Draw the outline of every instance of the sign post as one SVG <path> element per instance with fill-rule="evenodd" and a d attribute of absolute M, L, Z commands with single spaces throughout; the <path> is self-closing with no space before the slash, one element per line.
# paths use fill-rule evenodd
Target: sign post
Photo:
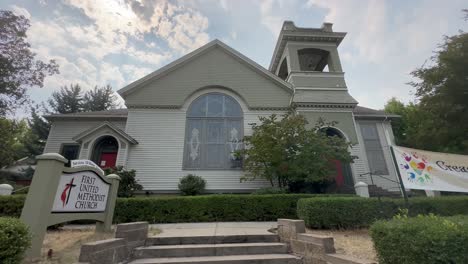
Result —
<path fill-rule="evenodd" d="M 91 166 L 81 166 L 77 168 L 67 168 L 63 165 L 69 161 L 62 156 L 56 153 L 47 153 L 37 157 L 37 166 L 21 215 L 21 220 L 28 225 L 32 234 L 32 243 L 31 247 L 27 252 L 27 258 L 32 259 L 40 258 L 42 244 L 48 226 L 70 221 L 83 219 L 90 220 L 95 220 L 98 222 L 96 231 L 107 232 L 111 230 L 111 227 L 120 177 L 112 174 L 105 177 L 101 171 Z"/>

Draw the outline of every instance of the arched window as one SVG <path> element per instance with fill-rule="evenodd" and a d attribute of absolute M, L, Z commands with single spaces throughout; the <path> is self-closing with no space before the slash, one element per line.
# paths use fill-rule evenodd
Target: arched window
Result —
<path fill-rule="evenodd" d="M 199 97 L 192 102 L 187 112 L 186 132 L 184 156 L 184 169 L 237 169 L 241 168 L 241 160 L 234 153 L 242 148 L 243 128 L 243 112 L 238 102 L 233 98 L 227 95 L 219 93 L 209 93 Z"/>
<path fill-rule="evenodd" d="M 301 72 L 302 71 L 318 71 L 323 72 L 327 65 L 328 65 L 329 53 L 328 51 L 319 49 L 311 48 L 306 48 L 298 51 L 299 63 Z"/>

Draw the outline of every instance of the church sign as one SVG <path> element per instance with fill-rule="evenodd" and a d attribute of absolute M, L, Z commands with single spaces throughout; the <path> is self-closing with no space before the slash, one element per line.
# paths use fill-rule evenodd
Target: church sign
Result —
<path fill-rule="evenodd" d="M 83 172 L 71 173 L 65 173 L 61 175 L 57 191 L 55 197 L 52 209 L 52 213 L 63 212 L 104 212 L 106 207 L 110 184 L 106 182 L 98 175 L 92 171 L 81 171 Z"/>
<path fill-rule="evenodd" d="M 416 189 L 438 191 L 461 192 L 468 192 L 468 156 L 426 151 L 415 149 L 400 147 L 393 147 L 396 161 L 396 165 L 399 170 L 405 188 L 410 189 Z"/>
<path fill-rule="evenodd" d="M 54 225 L 75 220 L 96 220 L 96 232 L 110 232 L 120 179 L 118 175 L 112 174 L 105 176 L 102 170 L 93 166 L 92 162 L 82 161 L 78 166 L 69 168 L 65 166 L 69 161 L 57 153 L 47 153 L 36 157 L 37 165 L 22 211 L 21 220 L 28 225 L 32 236 L 32 243 L 27 252 L 27 259 L 34 261 L 40 257 L 44 238 L 48 226 Z"/>

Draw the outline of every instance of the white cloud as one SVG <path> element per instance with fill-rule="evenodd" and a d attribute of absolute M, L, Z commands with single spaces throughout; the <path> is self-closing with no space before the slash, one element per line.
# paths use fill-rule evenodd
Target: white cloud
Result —
<path fill-rule="evenodd" d="M 15 13 L 17 15 L 22 15 L 28 19 L 32 18 L 31 17 L 31 14 L 24 8 L 14 5 L 10 6 L 11 10 L 12 8 L 13 13 Z"/>

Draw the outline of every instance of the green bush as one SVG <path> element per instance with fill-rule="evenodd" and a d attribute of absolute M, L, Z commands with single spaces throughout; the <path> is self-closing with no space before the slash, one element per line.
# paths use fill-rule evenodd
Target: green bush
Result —
<path fill-rule="evenodd" d="M 227 221 L 275 221 L 279 218 L 297 218 L 296 211 L 297 201 L 302 198 L 313 197 L 318 196 L 311 194 L 287 194 L 265 195 L 233 195 L 205 195 L 201 196 L 173 197 L 156 198 L 152 197 L 144 198 L 138 198 L 118 199 L 114 217 L 114 221 L 118 223 L 122 222 L 145 221 L 152 223 L 204 222 Z"/>
<path fill-rule="evenodd" d="M 376 199 L 371 198 L 349 197 L 328 197 L 326 198 L 316 198 L 302 199 L 298 201 L 297 209 L 298 217 L 304 221 L 307 227 L 314 228 L 353 228 L 366 227 L 373 223 L 375 220 L 380 219 L 390 218 L 398 211 L 399 203 L 389 199 L 384 199 L 380 202 Z"/>
<path fill-rule="evenodd" d="M 449 196 L 430 198 L 425 197 L 411 198 L 407 207 L 403 199 L 381 199 L 381 201 L 375 198 L 345 197 L 321 198 L 305 199 L 298 202 L 298 214 L 299 218 L 304 220 L 306 225 L 311 228 L 352 228 L 367 227 L 371 225 L 374 221 L 382 219 L 390 219 L 401 209 L 407 208 L 410 216 L 416 216 L 420 214 L 434 214 L 442 216 L 450 216 L 463 214 L 468 215 L 468 197 L 464 196 Z"/>
<path fill-rule="evenodd" d="M 26 250 L 30 247 L 31 241 L 31 237 L 28 230 L 28 227 L 17 218 L 0 217 L 0 263 L 5 264 L 12 264 L 21 263 L 24 254 Z"/>
<path fill-rule="evenodd" d="M 111 174 L 117 174 L 120 178 L 119 186 L 118 191 L 118 197 L 133 197 L 135 191 L 139 191 L 143 189 L 142 185 L 138 184 L 137 180 L 136 179 L 135 170 L 127 170 L 122 166 L 116 166 L 118 167 L 107 168 L 105 171 L 106 175 Z"/>
<path fill-rule="evenodd" d="M 178 187 L 182 194 L 185 195 L 199 195 L 203 193 L 205 189 L 206 183 L 206 182 L 202 177 L 191 174 L 188 174 L 188 175 L 181 178 L 179 182 Z"/>
<path fill-rule="evenodd" d="M 420 216 L 413 218 L 398 218 L 388 221 L 378 221 L 372 225 L 370 232 L 379 259 L 379 263 L 386 264 L 400 263 L 405 264 L 439 264 L 443 263 L 452 264 L 463 264 L 468 263 L 468 253 L 467 249 L 468 241 L 468 216 L 458 217 L 439 217 L 432 215 L 428 216 Z"/>
<path fill-rule="evenodd" d="M 267 188 L 262 188 L 258 189 L 254 192 L 251 194 L 257 195 L 274 194 L 286 194 L 287 192 L 287 190 L 283 188 L 271 187 L 265 187 Z"/>
<path fill-rule="evenodd" d="M 25 200 L 26 196 L 24 195 L 12 195 L 8 196 L 0 196 L 0 217 L 5 217 L 3 216 L 12 217 L 19 217 L 21 214 L 22 210 Z"/>

